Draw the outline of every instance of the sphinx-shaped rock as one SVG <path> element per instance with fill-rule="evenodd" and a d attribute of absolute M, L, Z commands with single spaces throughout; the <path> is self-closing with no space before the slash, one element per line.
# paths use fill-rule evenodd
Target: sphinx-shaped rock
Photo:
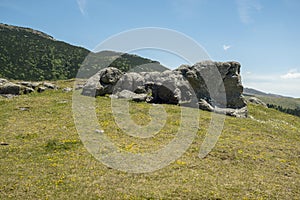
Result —
<path fill-rule="evenodd" d="M 89 79 L 83 87 L 82 94 L 89 96 L 99 96 L 107 94 L 115 94 L 114 97 L 124 98 L 124 94 L 128 95 L 129 99 L 134 99 L 135 94 L 142 94 L 143 98 L 138 98 L 150 103 L 156 103 L 177 104 L 199 108 L 204 110 L 216 112 L 238 117 L 247 117 L 247 111 L 246 102 L 242 96 L 243 88 L 240 75 L 240 64 L 237 62 L 219 62 L 205 61 L 197 63 L 192 66 L 187 65 L 183 65 L 174 70 L 167 70 L 163 72 L 130 72 L 123 74 L 120 70 L 111 67 L 103 69 Z"/>

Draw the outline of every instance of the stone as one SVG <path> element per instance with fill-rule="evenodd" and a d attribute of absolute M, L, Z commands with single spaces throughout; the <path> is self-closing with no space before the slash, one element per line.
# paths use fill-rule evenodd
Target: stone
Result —
<path fill-rule="evenodd" d="M 0 94 L 0 96 L 6 98 L 11 99 L 19 95 L 5 94 Z"/>
<path fill-rule="evenodd" d="M 61 91 L 66 92 L 72 92 L 74 90 L 72 88 L 68 87 L 67 88 L 63 88 L 63 90 Z"/>
<path fill-rule="evenodd" d="M 49 89 L 57 89 L 57 86 L 53 84 L 48 82 L 44 82 L 43 85 L 45 87 Z"/>
<path fill-rule="evenodd" d="M 248 100 L 249 102 L 255 104 L 260 105 L 266 108 L 268 108 L 267 104 L 258 98 L 256 97 L 250 97 Z"/>
<path fill-rule="evenodd" d="M 22 82 L 18 82 L 18 84 L 24 86 L 34 89 L 40 85 L 41 84 L 37 82 L 33 82 L 23 81 Z"/>
<path fill-rule="evenodd" d="M 198 103 L 199 107 L 199 109 L 212 112 L 214 111 L 214 108 L 211 106 L 213 105 L 211 105 L 206 101 L 204 99 L 200 99 Z"/>
<path fill-rule="evenodd" d="M 38 86 L 37 92 L 40 93 L 44 92 L 47 88 L 42 86 L 40 86 L 39 88 Z"/>
<path fill-rule="evenodd" d="M 4 94 L 19 95 L 21 94 L 21 86 L 10 82 L 8 82 L 6 83 L 1 86 L 0 87 L 0 94 Z"/>
<path fill-rule="evenodd" d="M 242 95 L 243 89 L 240 73 L 240 64 L 237 62 L 222 62 L 204 61 L 191 65 L 183 65 L 174 70 L 167 70 L 163 72 L 129 72 L 124 74 L 118 69 L 111 67 L 103 69 L 89 79 L 83 87 L 82 94 L 89 96 L 101 96 L 112 93 L 111 97 L 133 99 L 131 100 L 145 101 L 149 103 L 157 103 L 176 104 L 194 107 L 213 112 L 221 113 L 232 116 L 239 117 L 247 117 L 247 103 Z"/>
<path fill-rule="evenodd" d="M 115 85 L 122 76 L 124 74 L 119 69 L 111 67 L 109 67 L 101 70 L 95 74 L 95 75 L 88 79 L 88 80 L 85 84 L 82 91 L 82 94 L 86 96 L 103 96 L 106 94 L 112 94 Z"/>
<path fill-rule="evenodd" d="M 22 111 L 29 111 L 30 107 L 20 107 L 18 108 Z"/>
<path fill-rule="evenodd" d="M 2 146 L 5 146 L 10 145 L 8 143 L 4 142 L 0 142 L 1 147 Z"/>
<path fill-rule="evenodd" d="M 0 86 L 1 86 L 8 82 L 8 80 L 6 79 L 0 78 Z"/>
<path fill-rule="evenodd" d="M 28 94 L 36 91 L 31 87 L 22 87 L 22 93 L 24 94 Z"/>
<path fill-rule="evenodd" d="M 121 92 L 117 92 L 114 96 L 117 98 L 123 98 L 131 100 L 138 102 L 146 101 L 147 97 L 147 94 L 137 94 L 128 90 L 122 90 Z"/>

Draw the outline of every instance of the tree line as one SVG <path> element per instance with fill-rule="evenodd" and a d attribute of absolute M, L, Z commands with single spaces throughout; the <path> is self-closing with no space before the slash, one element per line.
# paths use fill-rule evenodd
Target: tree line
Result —
<path fill-rule="evenodd" d="M 286 108 L 279 105 L 269 104 L 267 104 L 268 108 L 272 108 L 285 113 L 293 115 L 300 117 L 300 106 L 297 106 L 297 107 L 293 109 L 294 108 Z"/>

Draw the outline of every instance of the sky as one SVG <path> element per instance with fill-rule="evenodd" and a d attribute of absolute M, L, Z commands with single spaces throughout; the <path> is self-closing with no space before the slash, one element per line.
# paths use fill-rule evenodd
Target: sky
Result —
<path fill-rule="evenodd" d="M 45 0 L 0 0 L 0 22 L 8 24 L 32 28 L 42 31 L 60 40 L 92 50 L 100 43 L 113 36 L 122 32 L 143 27 L 158 27 L 177 31 L 191 38 L 204 48 L 212 60 L 219 61 L 237 61 L 241 63 L 242 83 L 246 86 L 266 92 L 296 97 L 300 98 L 300 11 L 300 0 L 154 0 L 150 1 L 142 0 Z M 175 68 L 186 61 L 164 52 L 138 51 L 134 53 L 159 61 L 170 68 Z"/>

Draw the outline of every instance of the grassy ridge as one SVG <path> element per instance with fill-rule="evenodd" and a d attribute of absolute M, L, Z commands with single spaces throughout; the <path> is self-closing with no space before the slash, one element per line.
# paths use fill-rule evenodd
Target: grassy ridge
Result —
<path fill-rule="evenodd" d="M 300 195 L 300 123 L 299 118 L 259 106 L 249 105 L 249 111 L 252 118 L 242 119 L 227 117 L 223 131 L 215 148 L 205 159 L 198 159 L 199 148 L 203 140 L 212 114 L 203 111 L 199 111 L 200 118 L 197 136 L 190 148 L 180 159 L 168 166 L 153 173 L 143 174 L 130 174 L 111 169 L 100 163 L 87 152 L 77 135 L 72 116 L 71 104 L 72 94 L 60 91 L 47 91 L 41 94 L 32 94 L 11 99 L 0 98 L 0 141 L 9 145 L 0 145 L 0 199 L 170 199 L 297 199 Z M 168 113 L 167 125 L 154 139 L 143 141 L 125 135 L 114 123 L 110 107 L 110 98 L 100 96 L 97 100 L 97 116 L 106 134 L 123 150 L 134 152 L 143 152 L 151 148 L 156 149 L 169 142 L 178 127 L 180 111 L 179 107 L 172 105 L 164 105 Z M 144 103 L 131 103 L 131 109 L 132 119 L 141 124 L 147 124 L 149 117 L 146 113 L 151 105 Z M 59 82 L 60 87 L 71 86 L 73 82 Z M 19 107 L 29 107 L 29 111 L 22 111 Z"/>

